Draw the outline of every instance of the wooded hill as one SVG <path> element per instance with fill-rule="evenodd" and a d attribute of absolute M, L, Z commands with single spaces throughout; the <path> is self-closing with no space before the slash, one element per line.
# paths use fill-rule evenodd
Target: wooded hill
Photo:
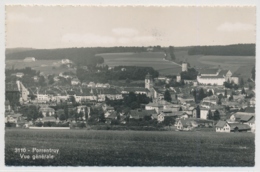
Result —
<path fill-rule="evenodd" d="M 254 44 L 233 44 L 235 45 L 217 46 L 196 46 L 189 49 L 188 54 L 191 55 L 211 55 L 230 56 L 255 56 L 255 51 L 256 45 Z"/>

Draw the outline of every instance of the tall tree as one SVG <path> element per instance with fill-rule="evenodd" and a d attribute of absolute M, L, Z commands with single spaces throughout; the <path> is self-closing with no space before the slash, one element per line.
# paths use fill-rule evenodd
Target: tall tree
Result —
<path fill-rule="evenodd" d="M 253 67 L 251 72 L 252 76 L 252 78 L 255 82 L 255 67 Z"/>
<path fill-rule="evenodd" d="M 168 101 L 169 102 L 173 101 L 172 100 L 171 95 L 169 91 L 170 90 L 166 90 L 164 94 L 164 100 Z"/>
<path fill-rule="evenodd" d="M 243 78 L 240 78 L 240 87 L 243 87 L 244 86 L 244 82 Z"/>
<path fill-rule="evenodd" d="M 199 99 L 200 101 L 204 99 L 206 97 L 206 93 L 205 95 L 203 88 L 200 88 L 199 93 Z"/>
<path fill-rule="evenodd" d="M 208 96 L 212 96 L 213 94 L 212 90 L 209 90 L 208 92 Z"/>
<path fill-rule="evenodd" d="M 207 115 L 207 119 L 212 120 L 213 120 L 213 115 L 211 111 L 212 110 L 209 110 Z"/>
<path fill-rule="evenodd" d="M 234 97 L 233 99 L 233 92 L 231 92 L 231 94 L 229 98 L 229 101 L 233 101 Z"/>
<path fill-rule="evenodd" d="M 196 112 L 197 118 L 200 118 L 200 109 L 199 104 L 196 109 Z"/>
<path fill-rule="evenodd" d="M 225 94 L 224 92 L 225 96 L 224 94 L 225 98 L 227 98 L 227 90 L 225 88 Z"/>
<path fill-rule="evenodd" d="M 174 47 L 173 46 L 169 46 L 169 50 L 170 56 L 172 60 L 175 60 Z"/>
<path fill-rule="evenodd" d="M 246 94 L 244 87 L 243 88 L 241 92 L 241 94 Z"/>
<path fill-rule="evenodd" d="M 215 121 L 220 120 L 220 114 L 218 110 L 217 109 L 214 113 L 214 117 L 213 118 Z"/>

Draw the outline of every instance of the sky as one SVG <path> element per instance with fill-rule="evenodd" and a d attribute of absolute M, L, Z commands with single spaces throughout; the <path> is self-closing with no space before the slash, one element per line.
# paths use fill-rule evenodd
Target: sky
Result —
<path fill-rule="evenodd" d="M 256 8 L 252 6 L 242 7 L 227 7 L 221 6 L 217 7 L 175 6 L 162 7 L 156 6 L 145 7 L 139 6 L 126 6 L 122 7 L 110 6 L 103 7 L 93 6 L 20 6 L 6 6 L 6 28 L 6 48 L 26 47 L 43 49 L 56 48 L 79 47 L 88 47 L 137 46 L 152 46 L 156 45 L 165 46 L 177 46 L 210 45 L 225 45 L 241 43 L 256 43 Z"/>

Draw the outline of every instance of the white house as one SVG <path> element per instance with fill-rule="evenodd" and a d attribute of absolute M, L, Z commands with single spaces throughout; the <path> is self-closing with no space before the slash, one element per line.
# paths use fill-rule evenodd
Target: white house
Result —
<path fill-rule="evenodd" d="M 79 85 L 80 83 L 79 79 L 75 78 L 74 77 L 71 81 L 71 85 Z"/>
<path fill-rule="evenodd" d="M 163 105 L 158 103 L 150 103 L 145 106 L 145 110 L 155 110 L 158 114 L 160 110 L 163 109 Z"/>
<path fill-rule="evenodd" d="M 199 71 L 199 76 L 198 74 L 197 79 L 198 83 L 202 84 L 206 84 L 206 85 L 210 84 L 211 85 L 223 85 L 225 81 L 226 82 L 228 81 L 230 82 L 234 82 L 235 84 L 239 84 L 239 80 L 238 77 L 232 77 L 232 74 L 230 70 L 212 69 L 204 69 Z"/>
<path fill-rule="evenodd" d="M 66 64 L 73 63 L 68 59 L 62 59 L 61 62 L 62 64 Z"/>
<path fill-rule="evenodd" d="M 21 78 L 24 76 L 24 73 L 18 72 L 17 74 L 16 72 L 16 77 Z"/>
<path fill-rule="evenodd" d="M 183 119 L 179 119 L 176 123 L 176 126 L 178 130 L 185 130 L 183 131 L 187 130 L 185 131 L 191 130 L 196 127 L 198 126 L 198 125 L 194 119 L 187 118 L 185 119 L 181 118 Z"/>
<path fill-rule="evenodd" d="M 24 60 L 24 62 L 32 62 L 36 61 L 35 57 L 26 57 Z"/>
<path fill-rule="evenodd" d="M 218 121 L 218 122 L 215 127 L 216 128 L 216 132 L 228 132 L 226 133 L 235 132 L 246 132 L 251 131 L 251 130 L 249 126 L 245 124 L 233 123 L 229 123 L 226 121 Z"/>
<path fill-rule="evenodd" d="M 92 88 L 96 87 L 96 84 L 93 82 L 88 82 L 90 83 L 86 86 Z"/>

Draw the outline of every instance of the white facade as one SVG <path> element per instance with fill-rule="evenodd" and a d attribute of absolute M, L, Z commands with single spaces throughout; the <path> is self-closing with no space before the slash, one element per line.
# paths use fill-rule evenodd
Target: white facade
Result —
<path fill-rule="evenodd" d="M 227 122 L 224 126 L 225 127 L 216 127 L 216 132 L 230 132 L 231 130 L 230 126 L 229 126 Z"/>
<path fill-rule="evenodd" d="M 206 84 L 207 86 L 207 84 L 216 85 L 223 85 L 225 81 L 225 80 L 224 76 L 223 78 L 214 78 L 206 77 L 208 78 L 203 78 L 199 76 L 197 76 L 197 79 L 198 83 L 202 84 Z"/>
<path fill-rule="evenodd" d="M 149 91 L 153 86 L 153 82 L 152 79 L 145 79 L 145 89 L 146 87 Z"/>
<path fill-rule="evenodd" d="M 24 62 L 32 62 L 36 61 L 35 57 L 26 57 L 24 60 Z"/>
<path fill-rule="evenodd" d="M 63 64 L 67 64 L 72 62 L 68 59 L 62 59 L 61 62 Z"/>
<path fill-rule="evenodd" d="M 185 64 L 183 61 L 182 66 L 182 72 L 188 71 L 188 67 L 186 62 Z"/>
<path fill-rule="evenodd" d="M 200 112 L 200 118 L 203 119 L 207 119 L 208 111 L 208 109 L 201 109 Z"/>
<path fill-rule="evenodd" d="M 177 75 L 176 80 L 177 82 L 181 82 L 181 76 L 179 75 Z"/>

